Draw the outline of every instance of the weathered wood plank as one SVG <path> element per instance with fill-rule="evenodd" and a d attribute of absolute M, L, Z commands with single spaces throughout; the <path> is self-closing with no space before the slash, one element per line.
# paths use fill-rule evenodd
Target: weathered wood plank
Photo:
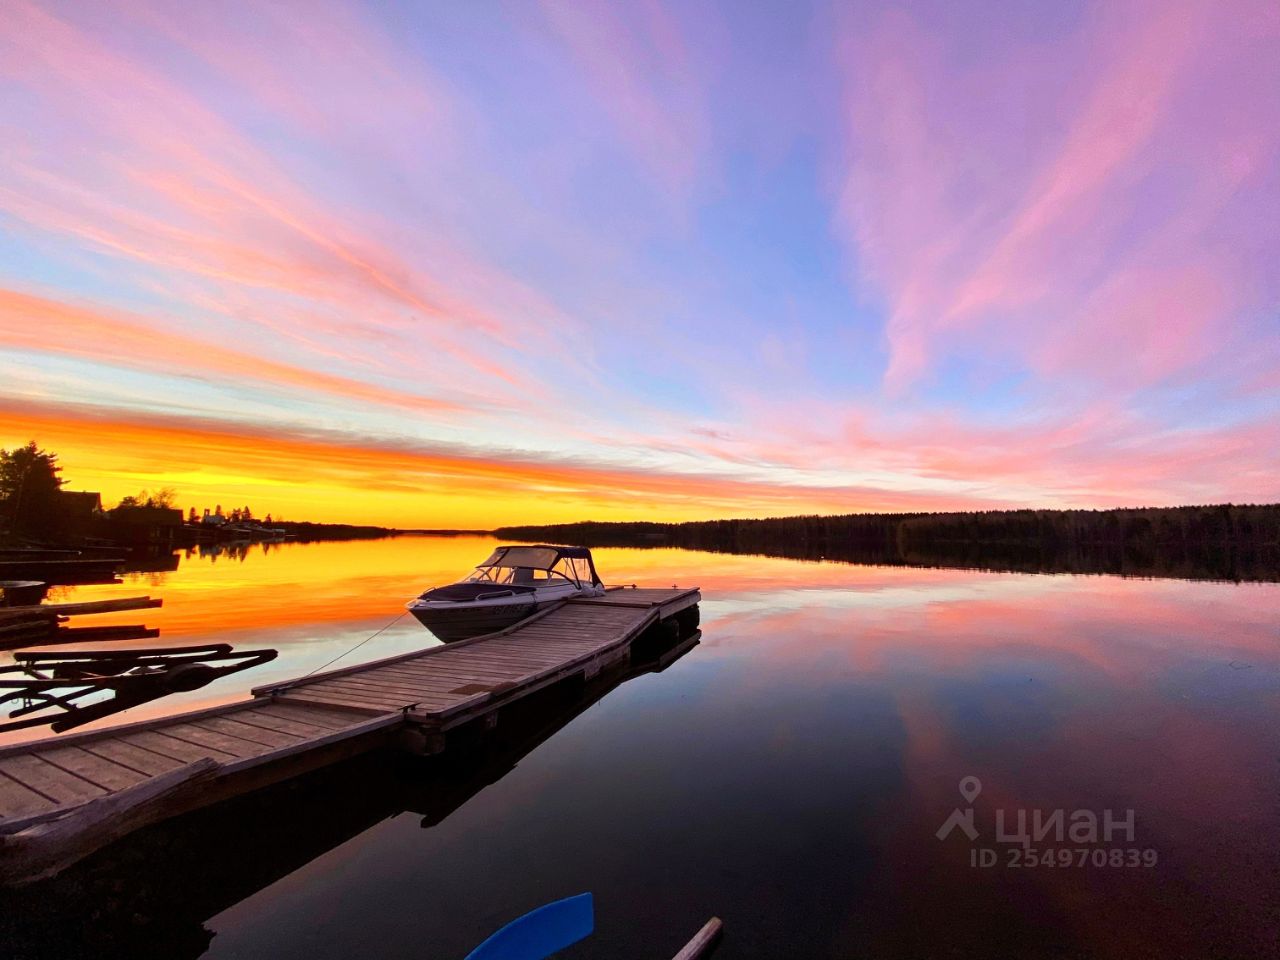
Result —
<path fill-rule="evenodd" d="M 342 708 L 352 708 L 369 714 L 399 712 L 405 705 L 397 701 L 376 701 L 372 698 L 351 696 L 323 691 L 312 685 L 306 687 L 285 691 L 277 695 L 280 698 L 292 702 L 311 704 L 327 707 Z"/>
<path fill-rule="evenodd" d="M 58 806 L 56 802 L 24 785 L 0 773 L 0 824 L 6 819 L 26 816 L 48 810 Z"/>
<path fill-rule="evenodd" d="M 105 729 L 63 734 L 30 742 L 0 746 L 0 758 L 15 754 L 35 752 L 47 748 L 56 748 L 72 744 L 82 745 L 95 740 L 117 738 L 127 733 L 164 727 L 174 723 L 212 715 L 224 715 L 255 706 L 254 700 L 246 700 L 238 703 L 224 704 L 166 717 L 156 717 L 122 724 Z"/>
<path fill-rule="evenodd" d="M 336 713 L 320 709 L 314 709 L 299 705 L 286 705 L 262 699 L 252 712 L 287 719 L 296 719 L 301 722 L 332 730 L 342 729 L 357 721 L 348 714 L 344 716 L 342 710 Z"/>
<path fill-rule="evenodd" d="M 353 697 L 361 697 L 395 704 L 404 702 L 421 694 L 426 696 L 426 691 L 402 690 L 388 683 L 379 683 L 375 681 L 342 679 L 315 685 L 315 689 L 330 693 L 339 693 Z"/>
<path fill-rule="evenodd" d="M 145 779 L 148 775 L 89 752 L 80 747 L 70 746 L 63 748 L 45 751 L 40 754 L 41 758 L 109 791 L 123 789 Z"/>
<path fill-rule="evenodd" d="M 379 737 L 392 728 L 403 723 L 401 714 L 384 714 L 368 718 L 342 730 L 335 731 L 323 737 L 305 741 L 252 758 L 242 759 L 226 765 L 222 768 L 224 774 L 238 773 L 251 768 L 292 760 L 303 754 L 318 752 L 343 743 Z"/>
<path fill-rule="evenodd" d="M 473 671 L 469 673 L 459 671 L 455 674 L 445 674 L 415 679 L 400 679 L 378 675 L 370 677 L 368 682 L 376 685 L 419 692 L 449 694 L 459 683 L 471 682 L 484 675 L 484 671 Z M 487 677 L 495 682 L 503 682 L 510 679 L 509 677 L 493 677 L 490 673 Z"/>
<path fill-rule="evenodd" d="M 475 666 L 493 667 L 499 669 L 515 669 L 540 663 L 547 659 L 547 655 L 520 655 L 513 657 L 499 653 L 478 650 L 469 657 L 462 657 L 430 663 L 415 664 L 410 663 L 397 667 L 384 667 L 420 676 L 452 675 L 456 676 L 460 673 L 470 673 Z"/>
<path fill-rule="evenodd" d="M 442 663 L 441 669 L 454 669 L 465 670 L 472 664 L 481 664 L 498 667 L 517 667 L 538 668 L 554 662 L 561 658 L 547 650 L 541 653 L 532 652 L 528 654 L 516 653 L 507 654 L 500 651 L 481 651 L 472 656 Z"/>
<path fill-rule="evenodd" d="M 203 747 L 215 749 L 239 757 L 253 756 L 271 749 L 266 744 L 220 733 L 192 723 L 185 723 L 164 728 L 163 735 L 183 740 Z"/>
<path fill-rule="evenodd" d="M 193 721 L 192 725 L 271 747 L 289 746 L 306 737 L 279 730 L 275 730 L 244 723 L 238 719 L 213 717 L 201 720 Z"/>
<path fill-rule="evenodd" d="M 2 608 L 7 617 L 22 614 L 32 614 L 42 616 L 65 616 L 112 612 L 117 612 L 161 607 L 163 603 L 162 599 L 145 597 L 122 598 L 92 601 L 52 603 Z"/>
<path fill-rule="evenodd" d="M 56 628 L 56 621 L 52 618 L 45 619 L 35 618 L 26 619 L 0 623 L 0 635 L 7 639 L 20 635 L 24 637 L 29 634 L 43 634 L 53 632 Z"/>
<path fill-rule="evenodd" d="M 107 792 L 103 788 L 48 762 L 37 756 L 28 754 L 11 756 L 0 760 L 0 772 L 59 803 L 74 803 L 102 795 Z"/>
<path fill-rule="evenodd" d="M 192 762 L 207 757 L 222 760 L 232 760 L 237 755 L 227 752 L 213 749 L 170 736 L 161 731 L 149 730 L 128 734 L 118 739 L 171 758 L 187 762 Z"/>
<path fill-rule="evenodd" d="M 283 716 L 262 710 L 244 711 L 236 717 L 242 723 L 270 730 L 278 730 L 296 735 L 301 738 L 323 736 L 336 728 L 322 726 L 301 719 L 297 717 Z"/>
<path fill-rule="evenodd" d="M 413 682 L 427 680 L 447 682 L 451 680 L 470 679 L 478 675 L 483 675 L 499 679 L 513 679 L 523 675 L 526 671 L 524 667 L 475 664 L 473 669 L 467 669 L 460 666 L 446 671 L 412 672 L 397 671 L 385 675 Z M 380 670 L 378 676 L 384 675 Z"/>
<path fill-rule="evenodd" d="M 314 683 L 323 679 L 356 672 L 361 672 L 374 667 L 406 660 L 416 660 L 430 656 L 439 655 L 482 642 L 492 637 L 505 635 L 523 625 L 537 620 L 550 614 L 564 606 L 567 601 L 561 601 L 512 626 L 497 632 L 437 646 L 425 650 L 413 651 L 384 658 L 364 664 L 359 664 L 344 668 L 253 688 L 251 692 L 254 696 L 274 694 L 288 687 Z"/>
<path fill-rule="evenodd" d="M 335 679 L 319 686 L 324 689 L 341 687 L 353 690 L 366 690 L 373 693 L 383 692 L 396 695 L 442 692 L 449 692 L 450 681 L 437 678 L 423 678 L 416 680 L 406 680 L 378 673 L 371 674 Z"/>
<path fill-rule="evenodd" d="M 177 768 L 182 765 L 182 761 L 160 754 L 123 740 L 103 739 L 86 743 L 82 748 L 89 752 L 148 775 L 156 776 Z"/>
<path fill-rule="evenodd" d="M 361 705 L 380 713 L 399 712 L 416 704 L 423 704 L 437 708 L 443 708 L 458 698 L 439 694 L 412 694 L 400 695 L 383 693 L 382 694 L 342 687 L 317 688 L 317 695 L 330 698 L 337 702 L 343 701 Z"/>

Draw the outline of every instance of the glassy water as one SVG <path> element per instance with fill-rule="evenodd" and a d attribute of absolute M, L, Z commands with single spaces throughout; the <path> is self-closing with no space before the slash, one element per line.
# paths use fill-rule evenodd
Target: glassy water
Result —
<path fill-rule="evenodd" d="M 597 933 L 565 957 L 669 957 L 712 914 L 726 921 L 719 957 L 1198 957 L 1276 955 L 1280 912 L 1280 586 L 878 567 L 680 551 L 599 549 L 596 562 L 607 582 L 703 588 L 701 642 L 662 671 L 624 678 L 578 702 L 545 704 L 502 722 L 499 742 L 452 766 L 361 760 L 258 800 L 152 830 L 56 884 L 5 907 L 14 955 L 34 955 L 53 942 L 52 925 L 132 937 L 149 955 L 282 958 L 459 957 L 504 922 L 549 900 L 589 890 L 596 896 Z M 149 707 L 155 713 L 240 697 L 250 687 L 306 672 L 343 653 L 396 616 L 406 599 L 469 568 L 493 541 L 459 537 L 255 548 L 244 557 L 184 558 L 176 571 L 113 587 L 76 588 L 77 596 L 162 594 L 165 607 L 115 618 L 161 627 L 163 643 L 231 642 L 238 648 L 277 647 L 281 657 L 261 669 Z M 339 663 L 345 665 L 434 642 L 407 617 Z M 102 951 L 86 931 L 68 941 L 64 928 L 57 953 Z"/>

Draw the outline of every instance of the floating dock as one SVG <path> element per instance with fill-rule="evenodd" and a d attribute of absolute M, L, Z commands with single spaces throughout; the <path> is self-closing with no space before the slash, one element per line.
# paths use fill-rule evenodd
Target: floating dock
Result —
<path fill-rule="evenodd" d="M 62 625 L 69 617 L 157 608 L 162 607 L 162 600 L 144 596 L 139 597 L 79 602 L 0 606 L 0 649 L 29 645 L 47 646 L 58 643 L 72 643 L 101 640 L 153 638 L 159 636 L 159 630 L 149 630 L 144 625 L 104 627 L 68 627 Z"/>
<path fill-rule="evenodd" d="M 445 751 L 451 730 L 473 723 L 497 725 L 502 708 L 548 686 L 572 678 L 590 679 L 608 666 L 629 659 L 633 641 L 651 629 L 692 630 L 697 624 L 698 589 L 612 588 L 603 597 L 566 600 L 498 633 L 258 688 L 246 701 L 169 717 L 0 748 L 0 883 L 22 883 L 46 877 L 142 826 L 266 786 L 374 748 L 391 745 L 422 755 Z"/>

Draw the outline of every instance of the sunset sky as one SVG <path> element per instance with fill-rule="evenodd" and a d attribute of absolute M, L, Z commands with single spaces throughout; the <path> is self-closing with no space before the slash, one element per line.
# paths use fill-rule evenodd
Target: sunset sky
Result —
<path fill-rule="evenodd" d="M 1280 496 L 1280 8 L 1276 2 L 697 3 L 693 2 L 51 3 L 0 0 L 0 447 L 33 440 L 59 453 L 70 488 L 101 490 L 108 503 L 141 488 L 176 487 L 180 506 L 244 505 L 297 518 L 451 528 L 579 519 L 679 519 L 879 510 L 1278 501 Z"/>

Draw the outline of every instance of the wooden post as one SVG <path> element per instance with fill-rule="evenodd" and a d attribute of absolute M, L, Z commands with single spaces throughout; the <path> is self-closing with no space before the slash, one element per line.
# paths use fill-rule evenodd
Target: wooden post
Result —
<path fill-rule="evenodd" d="M 715 949 L 722 934 L 723 925 L 721 920 L 717 917 L 712 917 L 678 953 L 672 960 L 696 960 L 709 956 Z"/>

